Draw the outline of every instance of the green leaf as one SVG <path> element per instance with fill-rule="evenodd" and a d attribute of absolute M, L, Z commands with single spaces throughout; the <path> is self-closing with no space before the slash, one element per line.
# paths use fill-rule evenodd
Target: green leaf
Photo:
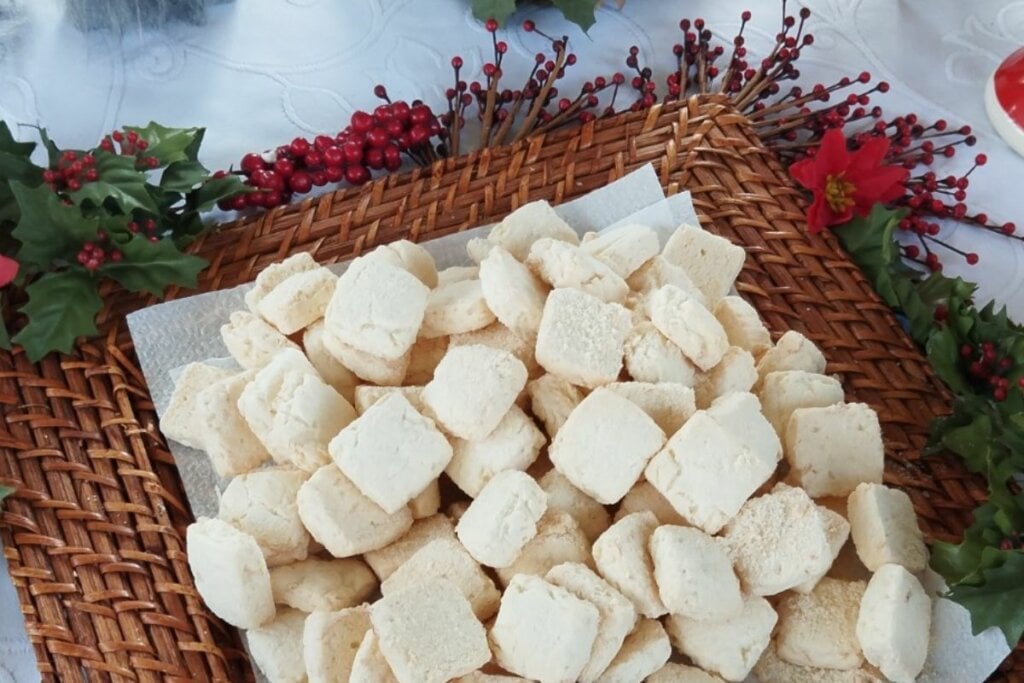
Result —
<path fill-rule="evenodd" d="M 966 608 L 971 613 L 972 633 L 977 634 L 993 626 L 1001 629 L 1010 647 L 1015 648 L 1024 632 L 1024 560 L 1024 551 L 1012 551 L 1002 553 L 1006 558 L 999 564 L 981 571 L 982 585 L 964 584 L 953 586 L 948 597 Z"/>
<path fill-rule="evenodd" d="M 194 195 L 195 209 L 201 212 L 211 210 L 220 199 L 256 190 L 255 188 L 245 185 L 241 177 L 233 174 L 229 174 L 219 178 L 211 178 L 196 190 Z"/>
<path fill-rule="evenodd" d="M 4 300 L 3 292 L 0 292 L 0 349 L 7 350 L 11 350 L 11 344 L 9 332 L 7 329 L 5 320 L 6 316 L 6 306 Z"/>
<path fill-rule="evenodd" d="M 5 122 L 0 121 L 0 179 L 7 180 L 16 180 L 25 184 L 32 185 L 40 184 L 42 177 L 42 169 L 31 162 L 30 158 L 36 145 L 30 142 L 23 143 L 15 140 Z"/>
<path fill-rule="evenodd" d="M 8 153 L 17 156 L 26 157 L 30 157 L 37 145 L 33 142 L 18 142 L 13 136 L 5 121 L 0 121 L 0 151 Z"/>
<path fill-rule="evenodd" d="M 474 17 L 481 21 L 493 18 L 498 21 L 499 25 L 504 25 L 506 20 L 516 9 L 516 4 L 515 0 L 472 0 L 472 8 Z"/>
<path fill-rule="evenodd" d="M 31 362 L 36 362 L 51 351 L 70 352 L 77 338 L 97 334 L 95 317 L 102 306 L 102 301 L 97 292 L 96 280 L 79 267 L 62 271 L 47 273 L 25 288 L 30 300 L 19 310 L 29 318 L 26 326 L 13 338 L 13 342 L 22 346 Z"/>
<path fill-rule="evenodd" d="M 956 335 L 950 327 L 946 326 L 935 331 L 928 340 L 926 347 L 927 358 L 938 376 L 944 382 L 956 393 L 960 394 L 971 393 L 972 389 L 959 367 L 960 357 L 960 343 Z"/>
<path fill-rule="evenodd" d="M 61 151 L 49 136 L 45 128 L 38 128 L 39 135 L 47 152 L 48 158 L 48 164 L 52 167 L 56 165 L 61 156 Z"/>
<path fill-rule="evenodd" d="M 992 424 L 990 418 L 986 415 L 979 415 L 968 425 L 951 430 L 943 437 L 942 442 L 949 450 L 961 456 L 972 471 L 982 473 L 987 472 L 992 458 L 992 451 L 994 447 L 992 439 Z"/>
<path fill-rule="evenodd" d="M 595 10 L 596 4 L 594 0 L 553 0 L 553 4 L 560 9 L 566 19 L 578 25 L 586 32 L 595 21 Z"/>
<path fill-rule="evenodd" d="M 185 160 L 171 163 L 163 172 L 160 182 L 160 188 L 165 191 L 186 193 L 190 191 L 209 177 L 209 172 L 200 162 Z"/>
<path fill-rule="evenodd" d="M 94 240 L 100 225 L 98 219 L 84 218 L 77 207 L 63 205 L 57 195 L 44 186 L 33 188 L 14 182 L 11 186 L 21 212 L 18 223 L 12 234 L 22 244 L 15 257 L 22 263 L 41 269 L 47 269 L 54 260 L 71 258 L 84 242 Z"/>
<path fill-rule="evenodd" d="M 141 210 L 154 215 L 159 212 L 156 204 L 146 187 L 147 175 L 144 171 L 136 169 L 134 158 L 102 152 L 96 152 L 96 168 L 99 174 L 99 180 L 83 184 L 82 188 L 70 195 L 76 205 L 84 206 L 101 207 L 113 203 L 121 213 L 128 214 L 135 210 Z"/>
<path fill-rule="evenodd" d="M 112 278 L 131 291 L 145 291 L 157 296 L 163 296 L 165 288 L 171 285 L 193 288 L 196 286 L 198 274 L 209 264 L 202 258 L 180 252 L 171 239 L 167 239 L 152 243 L 142 237 L 137 237 L 122 245 L 121 249 L 123 256 L 120 262 L 107 262 L 99 269 L 102 274 Z"/>
<path fill-rule="evenodd" d="M 181 161 L 196 161 L 199 147 L 205 132 L 204 128 L 168 128 L 151 121 L 146 127 L 129 126 L 125 127 L 125 131 L 135 131 L 141 139 L 146 140 L 148 146 L 144 153 L 148 156 L 153 156 L 160 160 L 162 166 Z"/>
<path fill-rule="evenodd" d="M 932 543 L 930 566 L 942 576 L 950 586 L 966 581 L 976 581 L 980 579 L 979 571 L 984 568 L 983 555 L 985 549 L 999 544 L 1003 536 L 996 526 L 994 520 L 995 515 L 998 510 L 994 504 L 987 503 L 974 510 L 974 523 L 966 531 L 963 540 L 959 545 L 940 542 Z"/>
<path fill-rule="evenodd" d="M 15 489 L 7 486 L 0 485 L 0 502 L 15 491 Z"/>
<path fill-rule="evenodd" d="M 892 288 L 890 270 L 891 266 L 899 261 L 898 245 L 893 236 L 895 227 L 906 212 L 889 210 L 880 204 L 875 204 L 868 216 L 856 218 L 834 230 L 846 250 L 872 283 L 884 301 L 892 306 L 898 304 L 898 297 Z"/>

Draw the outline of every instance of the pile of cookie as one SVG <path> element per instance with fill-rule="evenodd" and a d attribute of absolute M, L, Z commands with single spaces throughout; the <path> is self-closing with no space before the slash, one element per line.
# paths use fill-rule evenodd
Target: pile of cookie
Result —
<path fill-rule="evenodd" d="M 188 528 L 188 557 L 199 592 L 214 614 L 244 630 L 256 665 L 270 681 L 539 681 L 544 682 L 743 681 L 753 672 L 761 682 L 914 680 L 927 658 L 931 602 L 915 575 L 927 565 L 927 552 L 908 496 L 882 484 L 883 446 L 877 416 L 867 405 L 844 402 L 844 391 L 813 342 L 792 330 L 773 343 L 755 309 L 730 291 L 745 259 L 743 249 L 696 227 L 682 226 L 662 246 L 654 229 L 630 224 L 581 237 L 544 202 L 526 204 L 468 247 L 470 265 L 438 270 L 426 249 L 406 241 L 385 245 L 354 260 L 339 278 L 303 253 L 264 269 L 221 334 L 240 371 L 197 362 L 184 368 L 161 424 L 166 436 L 205 451 L 225 482 L 218 518 L 201 519 Z"/>

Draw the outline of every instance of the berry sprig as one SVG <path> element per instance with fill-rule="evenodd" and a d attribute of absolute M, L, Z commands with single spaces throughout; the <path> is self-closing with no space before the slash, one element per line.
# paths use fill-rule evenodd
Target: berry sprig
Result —
<path fill-rule="evenodd" d="M 156 156 L 149 156 L 144 153 L 149 147 L 148 141 L 140 136 L 135 130 L 116 130 L 99 141 L 99 150 L 122 156 L 135 157 L 136 169 L 156 169 L 162 164 Z"/>
<path fill-rule="evenodd" d="M 76 261 L 88 271 L 93 272 L 99 270 L 108 260 L 112 263 L 120 263 L 123 259 L 123 252 L 116 245 L 111 243 L 108 232 L 99 229 L 96 236 L 96 242 L 86 241 L 76 256 Z M 155 241 L 155 237 L 151 237 L 151 241 Z"/>
<path fill-rule="evenodd" d="M 351 185 L 360 185 L 369 181 L 376 170 L 394 171 L 401 167 L 403 155 L 421 164 L 431 163 L 436 157 L 431 141 L 443 131 L 432 110 L 418 99 L 411 104 L 401 101 L 391 101 L 384 86 L 376 86 L 375 94 L 386 101 L 372 112 L 356 111 L 351 117 L 349 125 L 335 136 L 317 135 L 312 142 L 301 136 L 269 152 L 245 154 L 241 161 L 238 173 L 246 178 L 245 184 L 256 190 L 222 200 L 218 206 L 224 210 L 242 210 L 249 207 L 270 208 L 289 203 L 295 195 L 307 194 L 313 188 L 344 181 Z"/>
<path fill-rule="evenodd" d="M 1010 375 L 1014 370 L 1014 358 L 1008 351 L 997 348 L 995 343 L 988 340 L 979 344 L 965 343 L 961 346 L 960 353 L 963 362 L 967 367 L 967 374 L 978 388 L 983 392 L 988 391 L 995 401 L 1005 401 L 1012 386 Z M 1020 388 L 1024 390 L 1024 376 L 1015 381 Z"/>
<path fill-rule="evenodd" d="M 96 168 L 96 156 L 90 153 L 81 154 L 72 150 L 67 150 L 60 154 L 55 164 L 43 170 L 42 175 L 43 182 L 54 192 L 77 192 L 85 184 L 99 180 L 99 174 Z"/>

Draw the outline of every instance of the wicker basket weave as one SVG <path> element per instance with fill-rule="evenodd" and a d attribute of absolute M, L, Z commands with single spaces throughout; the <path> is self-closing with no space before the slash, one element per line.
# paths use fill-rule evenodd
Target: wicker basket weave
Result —
<path fill-rule="evenodd" d="M 880 414 L 886 443 L 886 481 L 910 493 L 927 536 L 950 541 L 960 536 L 986 489 L 955 460 L 941 457 L 920 458 L 930 419 L 949 410 L 950 396 L 884 304 L 830 236 L 808 236 L 803 226 L 804 201 L 772 154 L 764 149 L 745 120 L 722 99 L 702 98 L 589 124 L 580 129 L 539 136 L 510 147 L 483 151 L 233 223 L 199 241 L 193 249 L 212 263 L 200 278 L 205 292 L 250 281 L 264 266 L 297 251 L 309 251 L 320 263 L 346 259 L 375 245 L 401 238 L 423 240 L 496 220 L 522 204 L 542 197 L 556 204 L 599 187 L 644 164 L 653 163 L 667 194 L 688 188 L 705 227 L 745 247 L 749 255 L 737 288 L 759 311 L 776 337 L 789 328 L 803 332 L 824 350 L 831 372 L 841 374 L 848 400 L 869 402 Z M 152 301 L 119 291 L 109 291 L 101 318 L 102 339 L 80 343 L 73 355 L 48 357 L 34 366 L 19 352 L 0 354 L 0 483 L 18 488 L 0 511 L 0 536 L 45 681 L 155 681 L 246 680 L 252 676 L 235 631 L 212 616 L 199 599 L 187 567 L 182 532 L 191 517 L 172 458 L 158 430 L 155 414 L 124 324 L 124 315 Z M 1024 681 L 1024 658 L 1020 649 L 1003 667 L 1000 680 Z"/>

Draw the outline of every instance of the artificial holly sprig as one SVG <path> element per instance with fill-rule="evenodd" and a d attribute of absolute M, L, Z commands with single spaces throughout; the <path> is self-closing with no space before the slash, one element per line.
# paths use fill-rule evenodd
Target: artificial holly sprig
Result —
<path fill-rule="evenodd" d="M 60 149 L 41 128 L 38 133 L 46 151 L 46 166 L 37 166 L 31 159 L 36 143 L 15 141 L 7 125 L 0 121 L 0 248 L 8 277 L 0 283 L 0 346 L 21 345 L 32 362 L 52 351 L 69 352 L 78 337 L 96 334 L 95 317 L 102 304 L 98 289 L 104 280 L 113 280 L 126 289 L 161 296 L 170 285 L 192 287 L 207 262 L 182 250 L 205 228 L 201 215 L 223 198 L 247 190 L 236 176 L 210 173 L 197 159 L 204 129 L 170 129 L 155 123 L 112 132 L 90 150 Z M 18 331 L 10 338 L 8 324 Z"/>
<path fill-rule="evenodd" d="M 976 287 L 960 278 L 948 278 L 939 271 L 927 273 L 906 264 L 897 236 L 909 210 L 876 204 L 868 216 L 857 218 L 833 230 L 884 301 L 902 315 L 909 333 L 924 349 L 935 372 L 956 395 L 952 415 L 932 421 L 928 453 L 947 450 L 961 457 L 969 469 L 987 479 L 988 501 L 974 512 L 975 521 L 959 544 L 937 542 L 932 545 L 932 566 L 950 586 L 949 597 L 969 609 L 975 634 L 997 625 L 1013 648 L 1024 633 L 1024 498 L 1019 477 L 1024 470 L 1024 327 L 1010 321 L 1004 309 L 997 311 L 993 303 L 979 310 L 971 301 Z"/>

